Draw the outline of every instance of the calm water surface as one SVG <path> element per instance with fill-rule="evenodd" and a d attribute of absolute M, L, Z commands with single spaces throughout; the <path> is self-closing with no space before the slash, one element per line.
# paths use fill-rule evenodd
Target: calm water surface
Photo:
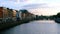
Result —
<path fill-rule="evenodd" d="M 6 30 L 1 32 L 1 34 L 60 34 L 60 24 L 55 23 L 53 20 L 49 21 L 51 20 L 46 21 L 48 20 L 42 20 L 44 21 L 40 20 L 39 20 L 37 21 L 33 21 L 29 23 L 19 25 L 10 29 Z"/>

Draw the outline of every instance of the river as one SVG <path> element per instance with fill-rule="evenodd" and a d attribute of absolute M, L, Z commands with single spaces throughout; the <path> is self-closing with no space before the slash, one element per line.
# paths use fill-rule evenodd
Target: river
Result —
<path fill-rule="evenodd" d="M 4 31 L 0 32 L 2 34 L 60 34 L 60 24 L 58 24 L 52 20 L 39 20 L 37 21 L 32 21 L 28 23 L 19 25 L 15 27 L 8 29 Z"/>

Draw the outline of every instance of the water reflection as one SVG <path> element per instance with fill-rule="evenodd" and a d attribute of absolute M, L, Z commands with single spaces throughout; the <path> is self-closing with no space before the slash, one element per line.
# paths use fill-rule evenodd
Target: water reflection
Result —
<path fill-rule="evenodd" d="M 8 30 L 2 31 L 1 34 L 60 34 L 60 24 L 58 24 L 53 21 L 35 21 L 25 24 L 20 25 L 15 27 Z"/>

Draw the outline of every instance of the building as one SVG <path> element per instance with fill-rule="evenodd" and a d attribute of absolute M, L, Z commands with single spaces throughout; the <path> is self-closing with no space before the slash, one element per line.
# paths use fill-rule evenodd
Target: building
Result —
<path fill-rule="evenodd" d="M 4 7 L 0 7 L 0 18 L 1 20 L 6 22 L 9 18 L 9 21 L 11 19 L 15 16 L 13 16 L 14 13 L 13 9 L 11 9 Z"/>
<path fill-rule="evenodd" d="M 6 21 L 7 17 L 8 17 L 8 13 L 7 8 L 3 7 L 0 7 L 0 21 Z"/>
<path fill-rule="evenodd" d="M 16 20 L 16 14 L 17 14 L 16 10 L 13 10 L 13 13 L 12 18 L 15 22 Z"/>
<path fill-rule="evenodd" d="M 21 15 L 22 19 L 29 19 L 30 20 L 36 18 L 36 16 L 35 15 L 31 13 L 26 10 L 19 10 L 22 12 Z"/>
<path fill-rule="evenodd" d="M 16 11 L 16 15 L 17 21 L 18 21 L 22 20 L 22 16 L 20 15 L 22 15 L 21 11 Z"/>
<path fill-rule="evenodd" d="M 3 18 L 3 7 L 0 7 L 0 19 Z"/>

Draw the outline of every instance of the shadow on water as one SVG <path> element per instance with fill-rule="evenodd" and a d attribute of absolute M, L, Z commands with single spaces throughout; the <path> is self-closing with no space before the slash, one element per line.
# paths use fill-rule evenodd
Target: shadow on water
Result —
<path fill-rule="evenodd" d="M 7 23 L 3 22 L 1 23 L 0 26 L 0 32 L 5 30 L 9 30 L 8 29 L 16 27 L 18 25 L 25 24 L 29 22 L 29 20 L 22 20 L 24 21 L 20 21 L 12 22 L 5 22 Z"/>

